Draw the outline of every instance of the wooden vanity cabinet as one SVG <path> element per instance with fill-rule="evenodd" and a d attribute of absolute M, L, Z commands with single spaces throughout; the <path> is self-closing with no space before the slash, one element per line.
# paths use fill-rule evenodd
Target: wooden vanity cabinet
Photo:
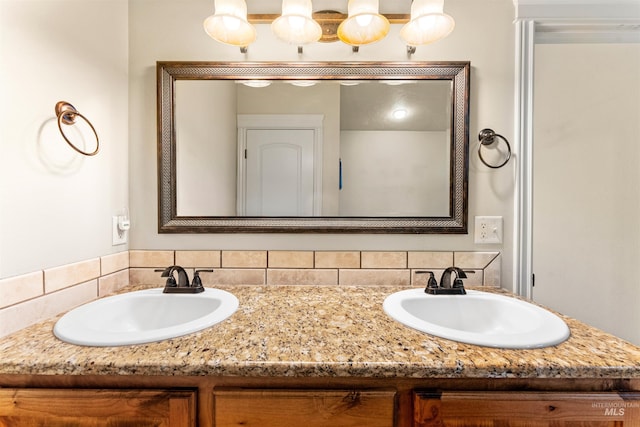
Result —
<path fill-rule="evenodd" d="M 253 427 L 297 426 L 306 427 L 394 427 L 395 390 L 302 390 L 254 389 L 219 389 L 214 391 L 215 410 L 215 427 L 236 427 L 240 426 Z"/>
<path fill-rule="evenodd" d="M 82 427 L 196 427 L 196 391 L 182 390 L 115 390 L 93 389 L 22 389 L 0 388 L 0 427 L 27 427 L 36 426 L 59 427 L 65 426 Z"/>
<path fill-rule="evenodd" d="M 508 427 L 573 427 L 577 426 L 586 427 L 640 427 L 640 393 L 634 392 L 617 393 L 611 392 L 601 393 L 535 392 L 414 392 L 414 427 L 489 427 L 493 426 Z"/>

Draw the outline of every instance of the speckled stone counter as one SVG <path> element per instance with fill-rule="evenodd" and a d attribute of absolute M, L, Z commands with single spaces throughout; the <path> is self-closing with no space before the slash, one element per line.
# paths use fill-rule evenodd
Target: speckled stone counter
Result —
<path fill-rule="evenodd" d="M 571 338 L 558 346 L 531 350 L 504 350 L 463 344 L 414 331 L 389 318 L 381 309 L 385 296 L 401 289 L 386 287 L 269 287 L 229 286 L 221 288 L 236 294 L 240 303 L 238 311 L 226 321 L 200 332 L 183 337 L 145 345 L 100 348 L 75 346 L 58 340 L 52 333 L 54 319 L 29 327 L 0 341 L 0 374 L 77 375 L 244 376 L 325 377 L 490 378 L 640 378 L 640 348 L 569 318 L 564 318 L 571 330 Z"/>

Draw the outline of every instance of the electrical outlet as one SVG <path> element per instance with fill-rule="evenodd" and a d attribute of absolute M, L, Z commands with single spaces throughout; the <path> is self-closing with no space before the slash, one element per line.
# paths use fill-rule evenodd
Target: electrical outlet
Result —
<path fill-rule="evenodd" d="M 125 244 L 127 243 L 128 231 L 126 230 L 122 230 L 119 225 L 119 216 L 112 216 L 112 244 L 113 246 Z"/>
<path fill-rule="evenodd" d="M 474 242 L 477 244 L 498 244 L 502 243 L 503 229 L 503 220 L 502 216 L 476 216 L 475 219 Z"/>

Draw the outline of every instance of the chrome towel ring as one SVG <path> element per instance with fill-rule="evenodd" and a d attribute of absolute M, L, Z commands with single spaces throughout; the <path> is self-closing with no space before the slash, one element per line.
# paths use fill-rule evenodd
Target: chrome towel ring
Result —
<path fill-rule="evenodd" d="M 57 122 L 60 132 L 65 140 L 69 145 L 72 148 L 79 153 L 86 156 L 93 156 L 99 152 L 99 140 L 97 132 L 92 124 L 85 116 L 78 112 L 74 106 L 65 101 L 58 101 L 55 106 L 55 111 L 57 118 Z M 92 152 L 84 151 L 80 149 L 72 143 L 63 131 L 62 124 L 69 125 L 75 124 L 77 116 L 81 117 L 89 126 L 92 130 L 96 139 L 96 149 Z"/>
<path fill-rule="evenodd" d="M 496 169 L 505 166 L 510 159 L 511 155 L 511 148 L 509 143 L 507 139 L 501 135 L 497 134 L 491 129 L 483 129 L 478 136 L 480 143 L 478 150 L 478 154 L 481 161 L 485 165 L 490 168 Z M 482 147 L 491 145 L 496 142 L 496 138 L 502 139 L 505 143 L 507 147 L 507 153 L 506 158 L 501 164 L 495 165 L 490 164 L 485 161 L 482 155 Z"/>

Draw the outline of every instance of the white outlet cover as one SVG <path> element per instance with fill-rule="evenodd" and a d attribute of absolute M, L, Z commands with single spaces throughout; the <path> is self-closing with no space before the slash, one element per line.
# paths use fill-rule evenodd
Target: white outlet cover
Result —
<path fill-rule="evenodd" d="M 118 216 L 112 216 L 112 244 L 113 246 L 125 244 L 127 243 L 128 231 L 124 230 L 120 230 L 118 226 Z"/>
<path fill-rule="evenodd" d="M 503 216 L 475 216 L 474 243 L 479 244 L 501 244 L 503 240 Z"/>

